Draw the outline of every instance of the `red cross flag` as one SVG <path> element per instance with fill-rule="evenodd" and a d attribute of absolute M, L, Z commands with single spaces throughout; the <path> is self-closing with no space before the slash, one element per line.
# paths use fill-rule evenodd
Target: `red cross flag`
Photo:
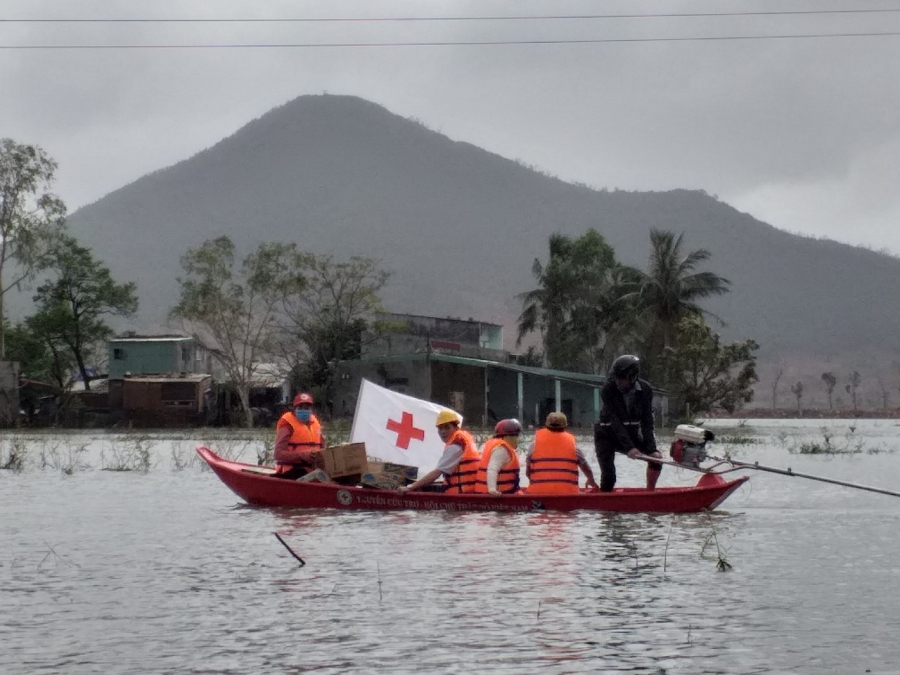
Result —
<path fill-rule="evenodd" d="M 361 383 L 351 434 L 351 442 L 365 442 L 368 455 L 387 461 L 419 467 L 421 475 L 436 467 L 445 446 L 437 433 L 435 425 L 437 414 L 445 407 L 440 405 L 389 390 L 364 379 Z"/>

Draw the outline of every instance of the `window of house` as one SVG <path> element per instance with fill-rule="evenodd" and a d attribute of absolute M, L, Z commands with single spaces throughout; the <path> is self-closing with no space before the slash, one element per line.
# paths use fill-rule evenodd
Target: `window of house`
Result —
<path fill-rule="evenodd" d="M 197 385 L 192 382 L 186 382 L 175 381 L 163 383 L 160 388 L 160 399 L 164 407 L 187 407 L 195 405 L 197 398 Z"/>
<path fill-rule="evenodd" d="M 113 356 L 114 360 L 125 360 L 125 350 L 121 348 L 113 348 Z"/>

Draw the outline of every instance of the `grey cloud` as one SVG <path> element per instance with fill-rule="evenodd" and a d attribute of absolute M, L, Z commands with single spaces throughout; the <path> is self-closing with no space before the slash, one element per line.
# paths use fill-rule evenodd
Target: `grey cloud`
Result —
<path fill-rule="evenodd" d="M 635 189 L 699 188 L 755 204 L 752 194 L 786 200 L 782 213 L 803 213 L 797 206 L 817 192 L 812 186 L 841 185 L 841 218 L 866 217 L 875 224 L 895 213 L 896 163 L 872 160 L 881 148 L 899 141 L 900 38 L 838 38 L 825 40 L 645 43 L 591 45 L 268 50 L 183 50 L 64 52 L 11 52 L 0 64 L 0 89 L 17 93 L 0 103 L 2 134 L 43 145 L 60 161 L 59 190 L 74 206 L 88 202 L 150 170 L 174 163 L 212 144 L 270 108 L 302 94 L 326 91 L 363 96 L 453 137 L 532 164 L 564 178 L 596 186 Z M 882 30 L 900 24 L 900 17 L 875 16 L 867 18 L 749 20 L 673 20 L 555 23 L 509 26 L 466 23 L 436 25 L 277 25 L 1 26 L 0 37 L 6 43 L 80 39 L 146 42 L 271 40 L 275 41 L 435 39 L 484 39 L 492 37 L 634 37 L 816 30 Z M 253 16 L 422 15 L 426 6 L 413 2 L 341 3 L 257 3 L 220 0 L 212 11 L 206 2 L 180 5 L 178 15 Z M 130 2 L 16 2 L 5 3 L 7 16 L 174 16 L 173 6 L 135 6 Z M 431 14 L 473 15 L 511 11 L 507 5 L 428 3 Z M 553 13 L 634 12 L 634 3 L 554 3 Z M 642 11 L 698 10 L 699 4 L 641 4 Z M 862 213 L 871 202 L 884 204 L 882 216 L 868 217 Z M 537 11 L 532 7 L 515 5 L 515 12 Z M 796 8 L 816 8 L 819 4 L 806 1 Z M 756 6 L 781 9 L 780 2 Z"/>

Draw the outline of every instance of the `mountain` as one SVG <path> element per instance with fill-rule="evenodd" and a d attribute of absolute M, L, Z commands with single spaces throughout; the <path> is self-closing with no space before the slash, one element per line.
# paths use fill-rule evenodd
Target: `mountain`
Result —
<path fill-rule="evenodd" d="M 313 252 L 376 257 L 394 275 L 383 297 L 393 311 L 478 318 L 508 324 L 508 343 L 520 305 L 514 296 L 533 287 L 531 265 L 536 256 L 546 260 L 548 236 L 555 231 L 577 236 L 590 227 L 598 228 L 625 263 L 643 266 L 649 253 L 649 228 L 683 231 L 688 249 L 707 248 L 713 254 L 708 268 L 732 280 L 732 293 L 708 301 L 707 308 L 727 322 L 720 332 L 728 339 L 756 338 L 765 363 L 831 364 L 861 369 L 876 358 L 895 358 L 900 307 L 887 293 L 900 275 L 900 260 L 862 248 L 797 236 L 777 229 L 698 191 L 642 192 L 600 191 L 564 182 L 464 142 L 458 142 L 355 96 L 302 96 L 258 118 L 214 146 L 171 167 L 151 173 L 75 212 L 68 221 L 75 235 L 109 265 L 117 279 L 138 282 L 144 321 L 161 320 L 176 301 L 180 254 L 206 240 L 226 233 L 245 252 L 261 241 L 292 241 Z"/>

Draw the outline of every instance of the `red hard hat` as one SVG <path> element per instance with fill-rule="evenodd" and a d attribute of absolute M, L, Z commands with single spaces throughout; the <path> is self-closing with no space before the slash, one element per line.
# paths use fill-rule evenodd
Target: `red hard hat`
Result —
<path fill-rule="evenodd" d="M 310 405 L 314 404 L 314 399 L 310 394 L 306 393 L 300 393 L 294 398 L 293 405 L 296 406 L 302 403 L 310 404 Z"/>
<path fill-rule="evenodd" d="M 522 432 L 522 427 L 518 420 L 514 419 L 506 419 L 499 421 L 495 427 L 494 435 L 498 437 L 503 436 L 519 436 Z"/>

